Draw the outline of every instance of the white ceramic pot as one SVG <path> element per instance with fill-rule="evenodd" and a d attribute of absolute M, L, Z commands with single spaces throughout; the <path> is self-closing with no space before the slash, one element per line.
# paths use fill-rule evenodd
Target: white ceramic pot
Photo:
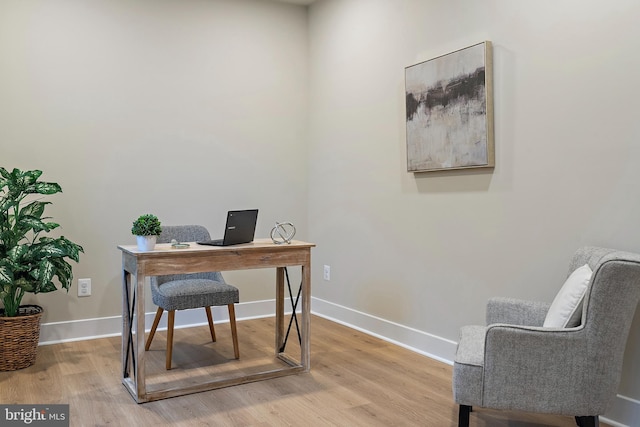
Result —
<path fill-rule="evenodd" d="M 153 250 L 156 244 L 156 242 L 157 236 L 153 235 L 155 236 L 136 236 L 138 250 L 143 251 L 149 251 Z"/>

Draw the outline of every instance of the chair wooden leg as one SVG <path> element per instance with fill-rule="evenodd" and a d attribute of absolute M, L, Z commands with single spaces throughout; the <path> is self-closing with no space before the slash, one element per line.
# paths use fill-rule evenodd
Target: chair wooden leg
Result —
<path fill-rule="evenodd" d="M 599 427 L 599 416 L 575 416 L 576 424 L 580 427 Z"/>
<path fill-rule="evenodd" d="M 208 305 L 205 309 L 207 315 L 211 337 L 213 342 L 216 342 L 216 338 L 213 320 L 211 309 Z"/>
<path fill-rule="evenodd" d="M 459 405 L 459 414 L 458 427 L 469 427 L 469 423 L 470 413 L 472 409 L 472 407 L 467 405 Z"/>
<path fill-rule="evenodd" d="M 235 311 L 234 304 L 228 304 L 229 317 L 232 335 L 234 349 L 234 353 L 235 359 L 239 359 L 239 348 L 237 335 L 236 322 Z"/>
<path fill-rule="evenodd" d="M 173 339 L 174 326 L 175 310 L 168 311 L 168 319 L 167 340 L 166 363 L 166 370 L 171 370 L 172 353 Z"/>
<path fill-rule="evenodd" d="M 148 337 L 145 346 L 145 351 L 148 351 L 150 347 L 152 341 L 163 312 L 162 308 L 158 307 L 158 309 Z"/>

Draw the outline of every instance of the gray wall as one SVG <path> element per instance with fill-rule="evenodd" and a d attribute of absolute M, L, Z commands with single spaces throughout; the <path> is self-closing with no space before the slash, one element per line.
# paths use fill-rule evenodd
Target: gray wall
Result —
<path fill-rule="evenodd" d="M 460 325 L 483 323 L 486 298 L 496 295 L 551 301 L 566 277 L 570 255 L 581 245 L 599 245 L 640 252 L 640 199 L 637 192 L 640 179 L 640 90 L 635 82 L 640 74 L 640 2 L 618 0 L 611 2 L 572 0 L 548 1 L 326 0 L 313 4 L 310 15 L 310 95 L 309 236 L 318 246 L 314 253 L 314 297 L 370 316 L 372 326 L 380 319 L 456 342 Z M 493 172 L 412 174 L 406 172 L 404 85 L 404 67 L 486 40 L 494 44 L 494 74 L 496 167 Z M 633 325 L 620 394 L 636 400 L 640 399 L 640 318 Z M 331 265 L 331 282 L 322 281 L 323 264 Z"/>
<path fill-rule="evenodd" d="M 155 213 L 164 224 L 201 223 L 221 238 L 227 209 L 260 208 L 256 236 L 267 237 L 276 220 L 291 220 L 297 225 L 300 238 L 305 238 L 307 215 L 307 92 L 308 82 L 307 13 L 304 7 L 256 0 L 237 1 L 73 0 L 3 0 L 0 6 L 0 163 L 4 168 L 43 169 L 43 179 L 60 183 L 65 193 L 52 197 L 49 213 L 63 226 L 61 233 L 84 246 L 86 252 L 74 271 L 75 278 L 92 278 L 93 296 L 77 299 L 76 290 L 40 295 L 34 299 L 46 307 L 44 323 L 114 316 L 121 312 L 120 257 L 117 244 L 136 244 L 130 232 L 132 221 L 142 213 Z M 239 285 L 244 301 L 272 298 L 272 286 L 255 286 L 256 281 L 272 282 L 273 272 L 258 270 L 239 275 L 228 273 L 227 281 Z"/>

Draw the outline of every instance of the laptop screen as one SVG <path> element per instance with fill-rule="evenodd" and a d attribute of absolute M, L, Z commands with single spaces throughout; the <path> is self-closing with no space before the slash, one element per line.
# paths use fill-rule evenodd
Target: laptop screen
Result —
<path fill-rule="evenodd" d="M 254 238 L 256 225 L 257 221 L 258 209 L 253 209 L 247 210 L 228 211 L 223 242 L 223 245 L 231 245 L 251 242 Z"/>

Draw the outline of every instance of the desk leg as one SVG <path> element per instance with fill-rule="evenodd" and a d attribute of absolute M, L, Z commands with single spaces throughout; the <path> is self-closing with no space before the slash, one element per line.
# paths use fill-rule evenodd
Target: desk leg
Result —
<path fill-rule="evenodd" d="M 302 313 L 301 327 L 302 331 L 301 348 L 301 363 L 305 372 L 310 372 L 310 322 L 311 300 L 310 290 L 311 276 L 310 274 L 311 270 L 310 265 L 302 265 L 302 281 L 301 285 L 302 289 Z"/>
<path fill-rule="evenodd" d="M 275 353 L 278 354 L 284 342 L 284 309 L 285 291 L 284 287 L 285 277 L 285 272 L 283 267 L 277 267 L 276 272 L 276 316 L 275 323 L 276 321 L 275 342 Z"/>
<path fill-rule="evenodd" d="M 136 389 L 139 401 L 146 400 L 145 361 L 145 301 L 145 278 L 143 274 L 138 274 L 136 277 L 137 281 L 136 285 L 135 312 L 136 327 L 135 346 L 136 365 L 135 376 Z"/>

